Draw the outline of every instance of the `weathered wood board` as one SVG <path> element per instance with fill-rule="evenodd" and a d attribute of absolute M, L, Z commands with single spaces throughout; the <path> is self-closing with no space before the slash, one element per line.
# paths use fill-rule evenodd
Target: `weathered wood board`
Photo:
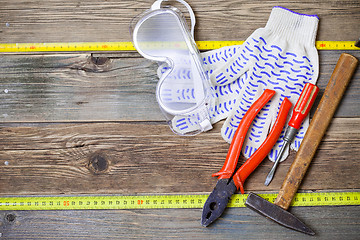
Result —
<path fill-rule="evenodd" d="M 45 1 L 33 0 L 6 0 L 0 9 L 0 17 L 2 21 L 0 28 L 0 42 L 74 42 L 109 41 L 131 41 L 129 27 L 133 18 L 149 8 L 154 1 L 125 1 L 109 0 L 73 1 L 49 0 Z M 257 28 L 264 27 L 273 6 L 281 6 L 302 13 L 312 15 L 316 14 L 320 19 L 317 40 L 339 40 L 356 41 L 358 37 L 360 16 L 360 4 L 357 0 L 327 1 L 300 1 L 296 0 L 266 1 L 248 1 L 242 0 L 218 1 L 214 4 L 209 4 L 209 1 L 203 0 L 195 1 L 188 1 L 195 13 L 197 22 L 195 40 L 244 40 Z M 186 16 L 187 9 L 171 0 L 171 4 L 181 9 Z"/>
<path fill-rule="evenodd" d="M 192 137 L 180 137 L 172 133 L 161 114 L 155 98 L 157 64 L 144 59 L 134 52 L 88 53 L 0 54 L 0 196 L 8 195 L 101 194 L 133 195 L 138 194 L 168 194 L 209 193 L 217 180 L 210 175 L 221 168 L 229 146 L 220 136 L 221 122 L 214 125 L 214 130 Z M 78 211 L 0 211 L 0 239 L 252 239 L 308 239 L 308 236 L 278 226 L 246 208 L 230 208 L 212 227 L 204 228 L 199 224 L 202 209 L 182 209 Z M 5 0 L 0 5 L 0 43 L 43 42 L 61 42 L 132 41 L 128 26 L 134 17 L 149 8 L 153 1 L 128 1 L 106 0 L 73 1 Z M 240 0 L 208 2 L 204 0 L 189 2 L 197 17 L 195 40 L 244 40 L 256 29 L 265 26 L 272 7 L 277 5 L 302 13 L 318 15 L 320 19 L 317 40 L 357 41 L 359 37 L 360 2 L 352 0 L 338 1 L 248 1 Z M 360 191 L 360 178 L 358 173 L 360 168 L 360 72 L 358 68 L 332 123 L 324 138 L 301 186 L 300 191 Z M 360 239 L 360 206 L 341 206 L 337 207 L 295 207 L 289 210 L 303 220 L 318 234 L 313 239 Z M 269 187 L 264 187 L 264 180 L 273 163 L 266 159 L 245 182 L 246 191 L 265 192 L 277 192 L 294 157 L 293 151 L 287 160 L 280 165 L 275 177 Z M 320 88 L 319 100 L 342 51 L 319 51 L 320 76 L 317 84 Z M 360 59 L 360 51 L 346 51 L 352 54 Z M 186 12 L 182 6 L 171 1 L 175 5 Z"/>
<path fill-rule="evenodd" d="M 229 145 L 223 141 L 220 135 L 221 123 L 217 124 L 215 130 L 192 137 L 180 137 L 172 133 L 166 124 L 156 123 L 138 123 L 104 123 L 44 124 L 15 125 L 1 126 L 2 137 L 0 141 L 0 194 L 75 194 L 90 193 L 94 194 L 107 193 L 129 194 L 134 193 L 170 193 L 193 192 L 210 192 L 217 180 L 210 175 L 222 167 Z M 359 156 L 360 132 L 360 118 L 335 118 L 322 143 L 300 189 L 314 190 L 339 189 L 350 189 L 359 188 L 360 177 L 358 173 L 360 166 Z M 272 184 L 268 187 L 264 186 L 265 177 L 271 166 L 271 162 L 267 159 L 258 168 L 247 181 L 245 187 L 247 191 L 278 190 L 294 157 L 293 153 L 288 160 L 281 164 Z M 94 158 L 105 163 L 106 167 L 100 169 L 92 164 Z"/>
<path fill-rule="evenodd" d="M 317 234 L 313 237 L 284 228 L 263 217 L 247 208 L 230 208 L 226 210 L 225 215 L 214 224 L 206 228 L 200 225 L 201 209 L 131 210 L 116 210 L 108 211 L 104 210 L 72 211 L 36 211 L 0 212 L 0 229 L 3 239 L 25 239 L 29 240 L 46 239 L 166 239 L 209 239 L 213 240 L 224 239 L 284 239 L 288 240 L 295 239 L 299 240 L 318 239 L 322 240 L 335 239 L 358 239 L 360 232 L 359 226 L 360 222 L 360 208 L 356 206 L 349 206 L 345 207 L 298 207 L 291 209 L 292 213 L 308 224 Z"/>
<path fill-rule="evenodd" d="M 118 54 L 119 58 L 107 58 L 101 65 L 95 64 L 95 60 L 88 54 L 53 54 L 49 55 L 0 55 L 0 100 L 2 104 L 0 111 L 0 122 L 48 122 L 101 121 L 165 121 L 156 101 L 155 90 L 158 79 L 156 71 L 158 65 L 140 57 L 136 54 Z M 341 105 L 337 112 L 336 117 L 355 117 L 360 116 L 360 94 L 360 71 L 357 71 L 345 95 Z M 341 52 L 327 51 L 319 51 L 320 57 L 320 73 L 317 85 L 320 87 L 319 100 L 331 76 Z M 357 57 L 360 58 L 360 51 L 347 51 Z"/>

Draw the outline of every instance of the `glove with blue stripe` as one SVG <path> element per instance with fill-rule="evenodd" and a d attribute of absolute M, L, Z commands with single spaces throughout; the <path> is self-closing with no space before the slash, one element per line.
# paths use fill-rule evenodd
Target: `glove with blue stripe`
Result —
<path fill-rule="evenodd" d="M 276 93 L 272 100 L 263 108 L 255 119 L 249 131 L 242 150 L 245 157 L 249 158 L 263 142 L 275 121 L 282 100 L 286 97 L 295 105 L 306 82 L 316 83 L 318 76 L 318 55 L 315 45 L 315 40 L 318 23 L 318 17 L 300 14 L 280 7 L 274 7 L 265 28 L 258 29 L 247 39 L 243 45 L 226 47 L 201 54 L 206 69 L 211 79 L 216 96 L 213 109 L 208 109 L 211 113 L 211 123 L 213 124 L 225 118 L 226 120 L 221 131 L 223 138 L 230 143 L 240 121 L 255 100 L 259 98 L 265 89 L 274 89 Z M 308 127 L 309 121 L 307 116 L 290 148 L 297 150 Z M 173 129 L 180 132 L 192 130 L 193 124 L 184 118 L 178 118 L 174 123 Z M 274 161 L 283 143 L 283 133 L 269 155 L 269 159 Z M 287 159 L 288 149 L 283 154 L 282 160 Z M 159 75 L 163 72 L 164 66 L 157 71 Z M 186 69 L 182 69 L 183 73 L 186 77 Z"/>
<path fill-rule="evenodd" d="M 318 23 L 318 17 L 300 14 L 280 7 L 274 7 L 265 28 L 257 29 L 225 64 L 213 71 L 210 75 L 210 79 L 215 86 L 225 86 L 235 81 L 241 80 L 241 89 L 236 102 L 222 128 L 222 135 L 225 140 L 230 143 L 240 121 L 253 102 L 258 99 L 265 89 L 274 89 L 276 93 L 272 100 L 263 108 L 255 119 L 249 131 L 242 150 L 245 157 L 250 157 L 263 142 L 275 121 L 282 101 L 286 97 L 295 105 L 305 84 L 309 82 L 315 84 L 318 77 L 318 55 L 315 45 L 315 40 Z M 309 123 L 309 117 L 304 122 L 291 147 L 297 150 L 306 131 Z M 275 160 L 283 143 L 283 133 L 269 155 L 269 159 Z M 288 149 L 283 155 L 282 161 L 288 156 Z"/>

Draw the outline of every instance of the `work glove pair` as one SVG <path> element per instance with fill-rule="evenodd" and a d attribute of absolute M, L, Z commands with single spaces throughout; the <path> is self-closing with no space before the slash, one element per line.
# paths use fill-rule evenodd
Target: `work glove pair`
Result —
<path fill-rule="evenodd" d="M 272 89 L 276 91 L 275 95 L 256 117 L 248 132 L 242 151 L 245 157 L 249 158 L 265 140 L 276 119 L 282 101 L 286 97 L 295 105 L 305 84 L 309 82 L 315 84 L 318 78 L 319 66 L 318 54 L 315 45 L 315 41 L 318 23 L 317 15 L 309 15 L 299 14 L 280 7 L 274 7 L 265 27 L 258 29 L 241 45 L 226 47 L 200 54 L 204 63 L 204 67 L 210 78 L 215 95 L 210 113 L 210 120 L 212 124 L 226 118 L 220 134 L 229 144 L 243 116 L 253 103 L 267 89 Z M 196 130 L 197 125 L 187 122 L 186 118 L 180 117 L 173 122 L 173 130 L 180 134 Z M 304 121 L 290 148 L 297 151 L 309 124 L 309 116 Z M 275 161 L 283 142 L 283 132 L 268 156 L 270 160 Z M 160 66 L 158 70 L 158 76 L 165 70 L 167 66 Z M 282 157 L 284 161 L 290 150 L 286 149 Z M 186 77 L 186 69 L 182 69 L 180 73 Z"/>

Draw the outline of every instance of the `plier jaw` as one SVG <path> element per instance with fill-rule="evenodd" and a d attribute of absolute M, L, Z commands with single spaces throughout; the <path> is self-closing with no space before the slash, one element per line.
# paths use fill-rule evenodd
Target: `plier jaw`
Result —
<path fill-rule="evenodd" d="M 246 179 L 256 168 L 268 154 L 277 141 L 285 125 L 288 113 L 292 105 L 290 101 L 285 97 L 280 107 L 279 113 L 273 127 L 265 140 L 249 159 L 234 173 L 241 151 L 244 140 L 253 120 L 266 103 L 270 100 L 276 91 L 272 90 L 266 89 L 259 99 L 251 106 L 242 119 L 237 130 L 236 131 L 229 149 L 226 160 L 222 168 L 219 172 L 212 175 L 218 177 L 218 181 L 215 188 L 209 196 L 203 208 L 203 211 L 201 223 L 203 226 L 207 226 L 219 218 L 225 209 L 231 197 L 236 191 L 238 189 L 240 189 L 242 194 L 244 193 L 244 189 L 243 184 Z"/>
<path fill-rule="evenodd" d="M 237 188 L 234 183 L 235 182 L 230 179 L 219 179 L 215 187 L 209 196 L 207 200 L 204 205 L 201 222 L 202 225 L 206 227 L 209 225 L 222 215 L 232 195 L 236 192 Z"/>

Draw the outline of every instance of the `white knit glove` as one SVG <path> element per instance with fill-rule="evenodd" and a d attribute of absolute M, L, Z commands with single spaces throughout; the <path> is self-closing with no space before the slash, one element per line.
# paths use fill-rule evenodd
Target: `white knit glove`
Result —
<path fill-rule="evenodd" d="M 276 91 L 276 95 L 262 110 L 255 119 L 249 131 L 242 150 L 245 157 L 250 157 L 263 142 L 275 121 L 282 100 L 286 97 L 295 105 L 305 84 L 309 82 L 315 84 L 318 77 L 318 55 L 315 45 L 315 40 L 318 23 L 318 16 L 311 16 L 295 13 L 279 7 L 274 7 L 265 28 L 257 29 L 239 48 L 236 54 L 225 64 L 213 72 L 209 77 L 214 85 L 224 86 L 241 78 L 241 91 L 233 108 L 222 128 L 222 135 L 225 140 L 230 143 L 240 121 L 253 102 L 263 93 L 264 89 L 272 89 Z M 307 117 L 290 148 L 297 150 L 308 127 L 309 121 Z M 275 160 L 283 143 L 283 134 L 268 156 L 270 160 Z M 289 151 L 285 151 L 282 160 L 287 157 Z"/>
<path fill-rule="evenodd" d="M 240 121 L 255 100 L 263 93 L 264 89 L 272 89 L 276 91 L 276 95 L 272 99 L 260 112 L 254 121 L 249 131 L 242 150 L 245 157 L 249 158 L 263 142 L 275 121 L 282 100 L 286 97 L 295 105 L 306 82 L 316 83 L 318 76 L 318 55 L 315 45 L 315 40 L 318 23 L 318 17 L 300 14 L 280 7 L 274 7 L 265 28 L 258 29 L 247 39 L 243 45 L 227 47 L 207 52 L 202 54 L 204 64 L 212 82 L 216 96 L 213 109 L 208 109 L 211 113 L 211 123 L 213 124 L 222 119 L 227 118 L 222 128 L 221 133 L 224 139 L 230 143 Z M 297 150 L 309 125 L 309 118 L 307 117 L 291 145 L 292 149 Z M 173 127 L 179 131 L 188 131 L 193 125 L 184 118 L 178 118 Z M 283 133 L 269 155 L 269 159 L 274 162 L 283 143 Z M 283 154 L 282 161 L 288 156 L 288 148 Z M 162 73 L 162 66 L 157 73 Z M 186 68 L 182 73 L 186 76 Z"/>

